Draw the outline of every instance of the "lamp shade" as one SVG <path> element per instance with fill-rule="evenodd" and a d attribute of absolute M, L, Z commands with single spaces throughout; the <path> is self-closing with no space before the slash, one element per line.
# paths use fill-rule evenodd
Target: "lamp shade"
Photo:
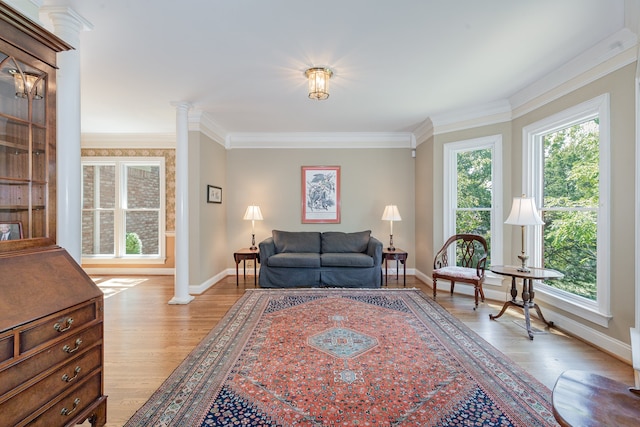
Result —
<path fill-rule="evenodd" d="M 250 205 L 245 212 L 243 219 L 246 220 L 263 220 L 263 217 L 259 206 L 254 205 Z"/>
<path fill-rule="evenodd" d="M 510 214 L 504 224 L 517 225 L 542 225 L 544 223 L 538 214 L 534 198 L 529 198 L 522 196 L 524 197 L 517 197 L 513 198 L 513 202 Z"/>
<path fill-rule="evenodd" d="M 396 221 L 401 221 L 401 217 L 398 209 L 396 205 L 387 205 L 385 208 L 381 219 L 383 220 Z"/>

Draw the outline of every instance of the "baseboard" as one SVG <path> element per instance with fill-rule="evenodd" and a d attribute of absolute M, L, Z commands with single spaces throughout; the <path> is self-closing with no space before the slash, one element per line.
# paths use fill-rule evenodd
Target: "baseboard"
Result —
<path fill-rule="evenodd" d="M 554 322 L 555 327 L 571 335 L 576 338 L 586 342 L 611 355 L 621 360 L 631 364 L 632 358 L 631 346 L 619 340 L 613 338 L 581 323 L 564 316 L 556 311 L 551 307 L 545 306 L 543 310 L 544 315 L 547 320 Z M 487 286 L 483 286 L 486 299 L 494 300 L 500 302 L 507 301 L 510 297 L 509 291 L 493 289 Z M 453 293 L 474 296 L 473 286 L 461 283 L 457 283 Z M 433 288 L 433 282 L 432 278 L 417 270 L 415 276 Z M 446 290 L 450 290 L 450 284 L 447 280 L 443 282 L 438 282 L 438 289 Z"/>
<path fill-rule="evenodd" d="M 175 268 L 82 268 L 86 273 L 90 275 L 159 275 L 168 275 L 175 276 Z"/>

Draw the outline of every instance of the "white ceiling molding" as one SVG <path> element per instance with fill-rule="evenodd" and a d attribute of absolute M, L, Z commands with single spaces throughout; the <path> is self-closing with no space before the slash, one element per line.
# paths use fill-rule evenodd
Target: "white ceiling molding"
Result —
<path fill-rule="evenodd" d="M 638 38 L 636 34 L 626 28 L 603 40 L 593 47 L 543 78 L 513 95 L 509 99 L 513 109 L 513 117 L 517 118 L 525 114 L 602 77 L 637 60 L 638 56 L 637 50 Z"/>
<path fill-rule="evenodd" d="M 379 132 L 349 132 L 345 133 L 335 132 L 324 133 L 302 132 L 293 132 L 291 133 L 230 133 L 227 137 L 227 148 L 234 149 L 269 148 L 273 149 L 296 148 L 328 148 L 332 149 L 345 148 L 413 148 L 415 141 L 413 134 L 409 132 L 395 132 L 389 133 Z"/>
<path fill-rule="evenodd" d="M 89 148 L 96 149 L 103 148 L 107 149 L 111 148 L 132 149 L 175 149 L 176 145 L 176 135 L 172 133 L 168 134 L 164 133 L 160 134 L 142 133 L 83 133 L 81 136 L 81 148 Z"/>
<path fill-rule="evenodd" d="M 511 111 L 512 111 L 509 101 L 505 100 L 500 100 L 484 105 L 471 107 L 448 113 L 433 115 L 430 117 L 433 127 L 433 134 L 436 135 L 461 130 L 510 121 L 512 117 Z"/>
<path fill-rule="evenodd" d="M 425 142 L 430 138 L 434 136 L 434 129 L 432 121 L 428 117 L 413 131 L 414 137 L 414 141 L 417 146 Z"/>
<path fill-rule="evenodd" d="M 226 147 L 226 131 L 219 126 L 211 117 L 212 114 L 196 109 L 189 111 L 188 116 L 189 125 L 188 126 L 189 131 L 199 131 L 219 144 Z"/>

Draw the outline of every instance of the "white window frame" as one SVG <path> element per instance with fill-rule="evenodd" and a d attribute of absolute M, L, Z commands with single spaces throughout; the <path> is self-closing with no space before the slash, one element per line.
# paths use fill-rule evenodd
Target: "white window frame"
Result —
<path fill-rule="evenodd" d="M 490 136 L 458 141 L 444 144 L 444 162 L 443 171 L 444 175 L 443 208 L 443 242 L 456 232 L 455 220 L 457 207 L 457 153 L 486 149 L 490 149 L 492 153 L 492 198 L 491 221 L 491 263 L 498 266 L 503 263 L 503 214 L 502 200 L 503 196 L 502 157 L 502 135 L 498 134 Z M 487 270 L 485 284 L 499 286 L 503 283 L 501 278 Z M 456 257 L 453 253 L 449 257 Z"/>
<path fill-rule="evenodd" d="M 114 224 L 116 240 L 114 244 L 115 254 L 82 255 L 82 263 L 95 264 L 111 264 L 115 262 L 119 264 L 164 263 L 166 259 L 166 238 L 165 234 L 166 210 L 165 157 L 82 157 L 81 162 L 82 167 L 87 166 L 98 166 L 115 165 L 115 203 Z M 123 195 L 126 195 L 126 180 L 124 176 L 125 166 L 159 166 L 159 174 L 160 196 L 158 235 L 159 253 L 150 255 L 138 254 L 126 254 L 126 240 L 118 237 L 125 234 L 121 232 L 125 224 L 125 214 L 130 209 L 123 207 Z"/>
<path fill-rule="evenodd" d="M 610 296 L 610 177 L 611 173 L 610 158 L 610 112 L 609 93 L 597 97 L 548 117 L 523 128 L 523 194 L 533 195 L 540 208 L 543 192 L 543 156 L 542 151 L 543 135 L 595 118 L 599 118 L 599 200 L 597 230 L 597 300 L 593 301 L 541 283 L 536 284 L 537 299 L 604 327 L 608 327 L 611 317 Z M 527 227 L 527 251 L 530 255 L 531 265 L 542 266 L 542 236 L 537 227 Z"/>

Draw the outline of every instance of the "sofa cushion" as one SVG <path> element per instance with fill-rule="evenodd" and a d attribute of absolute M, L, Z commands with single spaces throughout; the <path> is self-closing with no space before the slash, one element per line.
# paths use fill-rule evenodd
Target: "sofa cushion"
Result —
<path fill-rule="evenodd" d="M 326 232 L 322 233 L 322 253 L 362 253 L 367 251 L 367 247 L 370 239 L 371 230 L 351 233 L 337 232 Z"/>
<path fill-rule="evenodd" d="M 286 253 L 279 253 L 268 258 L 268 266 L 272 267 L 308 268 L 319 268 L 321 265 L 319 253 L 301 253 L 290 252 Z"/>
<path fill-rule="evenodd" d="M 320 257 L 322 267 L 374 267 L 374 261 L 372 257 L 362 253 L 323 253 Z"/>
<path fill-rule="evenodd" d="M 276 230 L 272 230 L 272 234 L 277 253 L 288 253 L 292 252 L 313 253 L 320 253 L 320 245 L 321 243 L 320 232 L 289 232 Z"/>

